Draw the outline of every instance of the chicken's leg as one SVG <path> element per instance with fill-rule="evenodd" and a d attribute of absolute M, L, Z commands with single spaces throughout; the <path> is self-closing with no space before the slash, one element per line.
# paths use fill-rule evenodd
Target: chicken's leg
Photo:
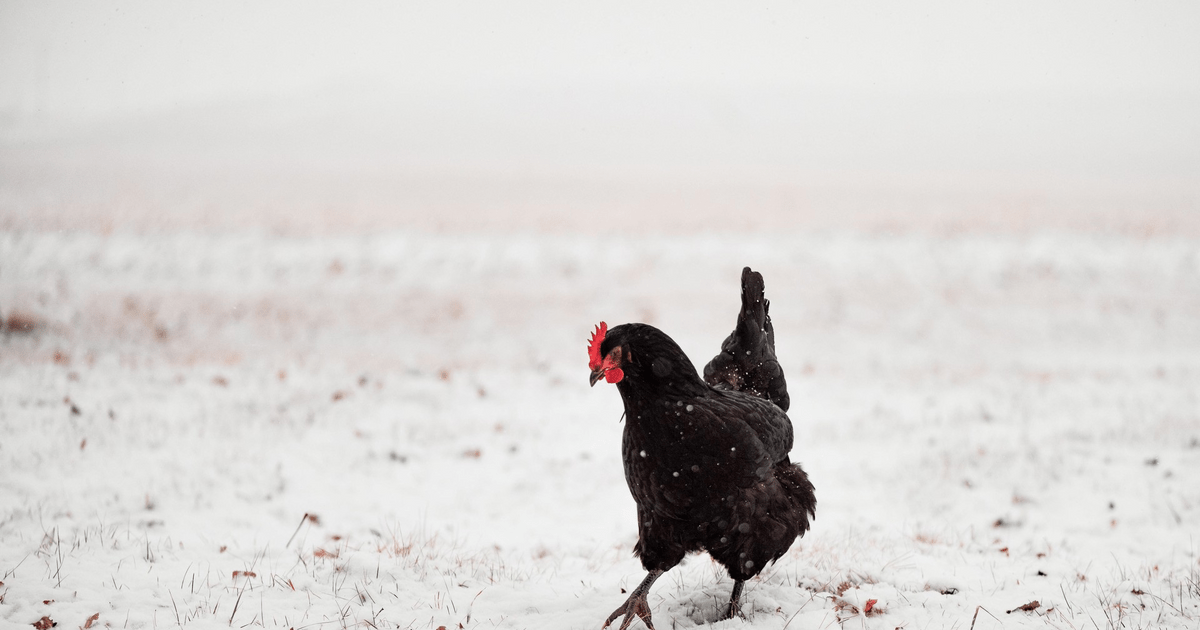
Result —
<path fill-rule="evenodd" d="M 618 616 L 625 615 L 618 630 L 626 630 L 632 622 L 635 615 L 640 618 L 650 630 L 654 630 L 651 620 L 651 614 L 647 599 L 648 593 L 653 582 L 665 572 L 661 570 L 652 570 L 641 583 L 630 595 L 626 602 L 613 612 L 606 621 L 603 628 L 607 628 Z"/>
<path fill-rule="evenodd" d="M 731 619 L 735 616 L 741 616 L 741 603 L 740 601 L 744 583 L 744 580 L 735 580 L 729 605 L 725 614 L 719 620 Z"/>

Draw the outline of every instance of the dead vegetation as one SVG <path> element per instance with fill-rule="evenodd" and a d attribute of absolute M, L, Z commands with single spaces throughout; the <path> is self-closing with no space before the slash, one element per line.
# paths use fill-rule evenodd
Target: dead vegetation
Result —
<path fill-rule="evenodd" d="M 0 318 L 0 332 L 12 335 L 31 335 L 46 327 L 46 323 L 44 319 L 32 312 L 20 310 L 13 310 L 6 315 Z"/>

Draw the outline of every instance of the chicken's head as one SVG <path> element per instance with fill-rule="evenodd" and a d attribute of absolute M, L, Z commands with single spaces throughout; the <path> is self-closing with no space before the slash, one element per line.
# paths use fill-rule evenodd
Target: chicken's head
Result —
<path fill-rule="evenodd" d="M 609 383 L 616 383 L 621 381 L 624 376 L 622 368 L 624 353 L 622 345 L 615 345 L 604 355 L 601 350 L 607 331 L 607 326 L 605 322 L 601 322 L 596 328 L 589 343 L 589 369 L 591 370 L 590 383 L 593 387 L 602 377 Z"/>

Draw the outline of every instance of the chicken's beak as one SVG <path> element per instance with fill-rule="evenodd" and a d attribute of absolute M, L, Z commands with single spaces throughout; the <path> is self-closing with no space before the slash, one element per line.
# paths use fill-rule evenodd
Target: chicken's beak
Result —
<path fill-rule="evenodd" d="M 590 385 L 594 387 L 595 383 L 605 377 L 605 368 L 599 367 L 592 371 L 590 377 Z"/>

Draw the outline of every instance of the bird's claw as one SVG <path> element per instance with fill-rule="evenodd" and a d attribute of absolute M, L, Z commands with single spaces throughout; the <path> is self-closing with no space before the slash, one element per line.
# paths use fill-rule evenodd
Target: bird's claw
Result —
<path fill-rule="evenodd" d="M 619 607 L 609 616 L 602 628 L 607 628 L 612 622 L 620 616 L 625 615 L 618 630 L 625 630 L 629 627 L 633 620 L 635 615 L 643 621 L 649 630 L 654 630 L 651 620 L 651 612 L 645 594 L 641 594 L 634 592 L 626 602 Z"/>

